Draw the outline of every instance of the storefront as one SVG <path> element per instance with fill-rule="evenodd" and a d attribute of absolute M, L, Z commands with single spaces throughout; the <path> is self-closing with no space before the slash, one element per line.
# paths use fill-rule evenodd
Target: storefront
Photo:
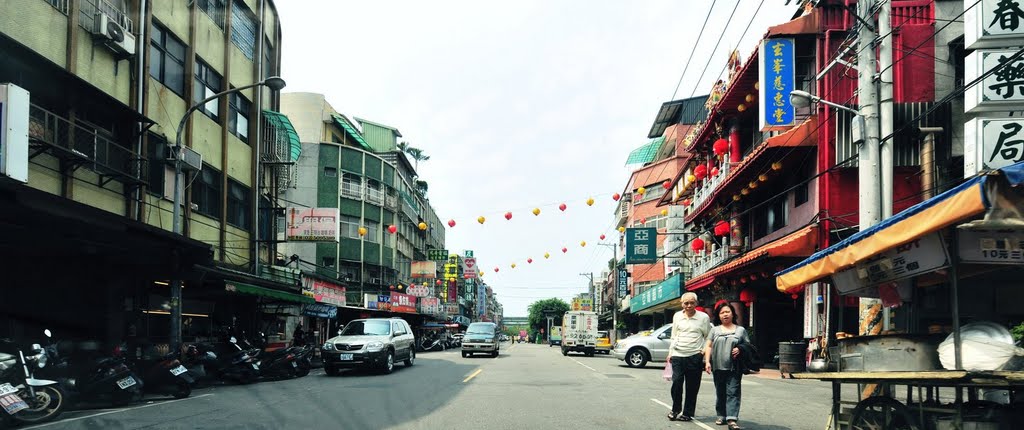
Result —
<path fill-rule="evenodd" d="M 336 332 L 338 328 L 337 320 L 338 312 L 338 307 L 346 306 L 346 288 L 337 281 L 308 272 L 303 272 L 302 277 L 303 293 L 313 297 L 316 303 L 302 305 L 302 326 L 307 338 L 315 344 L 322 344 Z"/>
<path fill-rule="evenodd" d="M 677 299 L 681 296 L 681 275 L 677 274 L 630 299 L 630 310 L 639 320 L 639 329 L 643 330 L 656 328 L 671 322 L 673 313 L 681 309 Z"/>

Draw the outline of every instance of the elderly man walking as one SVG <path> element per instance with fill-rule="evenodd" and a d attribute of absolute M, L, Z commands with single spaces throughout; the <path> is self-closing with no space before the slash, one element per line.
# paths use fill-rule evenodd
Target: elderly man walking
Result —
<path fill-rule="evenodd" d="M 673 407 L 668 415 L 669 420 L 680 421 L 691 421 L 695 415 L 696 399 L 707 354 L 707 340 L 712 328 L 709 316 L 705 313 L 696 311 L 697 295 L 689 291 L 680 297 L 682 311 L 676 312 L 672 319 L 671 340 L 668 359 L 672 369 L 672 383 L 670 391 Z M 685 403 L 682 399 L 685 384 Z"/>

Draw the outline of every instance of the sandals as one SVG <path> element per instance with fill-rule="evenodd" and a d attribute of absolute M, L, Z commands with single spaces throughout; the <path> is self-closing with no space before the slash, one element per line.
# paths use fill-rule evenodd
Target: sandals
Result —
<path fill-rule="evenodd" d="M 729 420 L 728 425 L 729 430 L 742 430 L 743 428 L 735 421 L 730 421 Z"/>
<path fill-rule="evenodd" d="M 674 413 L 670 412 L 667 416 L 670 421 L 692 421 L 693 418 L 689 416 L 684 415 L 683 416 L 681 412 L 679 413 Z"/>
<path fill-rule="evenodd" d="M 725 425 L 726 425 L 726 421 L 722 418 L 718 418 L 714 423 L 716 425 L 720 425 L 718 426 Z"/>

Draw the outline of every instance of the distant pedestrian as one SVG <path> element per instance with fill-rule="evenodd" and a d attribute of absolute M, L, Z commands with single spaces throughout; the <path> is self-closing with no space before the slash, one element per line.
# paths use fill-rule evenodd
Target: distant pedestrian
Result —
<path fill-rule="evenodd" d="M 741 350 L 738 346 L 744 343 L 749 343 L 749 338 L 744 327 L 734 324 L 735 310 L 731 304 L 723 301 L 716 305 L 715 312 L 718 323 L 711 331 L 707 343 L 709 361 L 706 365 L 706 372 L 713 375 L 716 392 L 716 413 L 718 417 L 715 423 L 719 425 L 728 424 L 730 430 L 737 430 L 742 428 L 737 424 L 741 397 L 741 381 L 742 373 L 736 362 L 740 358 Z"/>
<path fill-rule="evenodd" d="M 304 346 L 304 336 L 305 334 L 302 328 L 302 324 L 300 322 L 296 327 L 293 333 L 293 346 Z"/>
<path fill-rule="evenodd" d="M 692 421 L 695 411 L 697 394 L 700 387 L 701 374 L 704 369 L 708 351 L 707 340 L 712 328 L 708 314 L 696 311 L 697 295 L 688 291 L 680 297 L 682 309 L 673 316 L 671 340 L 668 360 L 672 369 L 672 382 L 670 393 L 672 400 L 672 408 L 668 416 L 669 420 Z M 683 400 L 684 383 L 685 385 L 685 404 Z"/>

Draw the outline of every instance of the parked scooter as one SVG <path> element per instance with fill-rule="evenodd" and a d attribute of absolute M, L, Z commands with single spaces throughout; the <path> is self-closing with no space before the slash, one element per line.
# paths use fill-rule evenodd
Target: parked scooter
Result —
<path fill-rule="evenodd" d="M 30 355 L 26 355 L 24 351 L 9 340 L 0 340 L 0 406 L 4 412 L 0 416 L 0 421 L 11 421 L 25 423 L 39 423 L 55 419 L 65 407 L 64 394 L 58 387 L 58 381 L 37 379 L 35 373 L 46 366 L 48 361 L 47 354 L 39 344 L 33 344 L 29 349 Z"/>
<path fill-rule="evenodd" d="M 190 396 L 195 380 L 174 353 L 170 353 L 156 360 L 134 360 L 129 363 L 132 370 L 143 377 L 144 385 L 144 391 L 148 393 L 168 394 L 176 398 L 185 398 Z M 123 343 L 120 351 L 126 349 Z"/>
<path fill-rule="evenodd" d="M 260 345 L 256 346 L 243 337 L 239 342 L 248 348 L 252 348 L 258 351 L 256 358 L 261 377 L 276 377 L 293 378 L 307 376 L 311 367 L 308 356 L 312 352 L 312 348 L 296 346 L 282 348 L 272 351 L 265 350 L 265 335 L 260 333 Z"/>
<path fill-rule="evenodd" d="M 260 368 L 249 350 L 243 350 L 237 343 L 237 339 L 232 336 L 229 340 L 230 347 L 219 350 L 209 343 L 200 343 L 188 346 L 184 352 L 182 362 L 192 376 L 202 382 L 210 382 L 215 379 L 246 384 L 253 382 L 258 378 Z"/>
<path fill-rule="evenodd" d="M 73 352 L 71 358 L 58 355 L 57 348 L 52 344 L 46 348 L 53 353 L 51 360 L 52 364 L 39 372 L 42 375 L 59 382 L 62 388 L 68 391 L 68 395 L 77 402 L 87 402 L 110 403 L 116 405 L 123 405 L 142 398 L 143 381 L 127 366 L 123 358 L 100 355 L 95 348 L 87 348 Z M 91 342 L 84 345 L 93 345 Z"/>

